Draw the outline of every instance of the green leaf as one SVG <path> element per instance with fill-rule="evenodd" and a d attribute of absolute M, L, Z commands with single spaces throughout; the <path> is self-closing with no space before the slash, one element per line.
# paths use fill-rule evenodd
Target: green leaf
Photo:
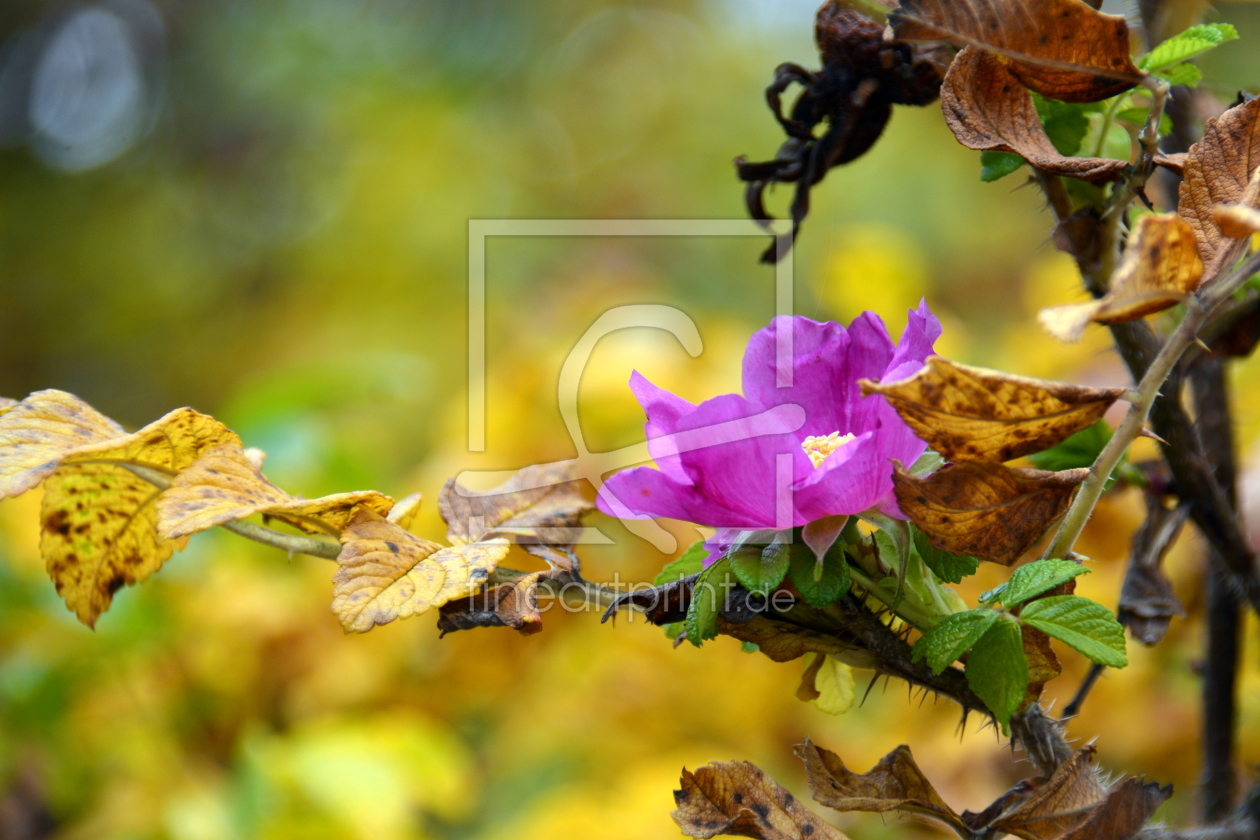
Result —
<path fill-rule="evenodd" d="M 1087 110 L 1078 104 L 1072 104 L 1042 97 L 1034 93 L 1033 97 L 1035 105 L 1047 136 L 1058 152 L 1065 156 L 1073 156 L 1079 152 L 1083 141 L 1088 132 L 1090 123 Z"/>
<path fill-rule="evenodd" d="M 1110 610 L 1095 601 L 1075 595 L 1062 595 L 1042 599 L 1029 604 L 1022 611 L 1020 619 L 1023 623 L 1035 628 L 1067 644 L 1096 663 L 1115 668 L 1123 668 L 1128 664 L 1124 631 Z"/>
<path fill-rule="evenodd" d="M 1116 113 L 1115 118 L 1139 126 L 1144 126 L 1149 116 L 1149 108 L 1136 107 L 1124 109 Z M 1161 134 L 1168 134 L 1172 128 L 1172 118 L 1166 113 L 1162 113 L 1158 129 Z"/>
<path fill-rule="evenodd" d="M 681 555 L 663 568 L 653 581 L 653 586 L 659 586 L 673 582 L 701 571 L 703 560 L 709 555 L 709 550 L 705 548 L 703 539 L 693 544 Z"/>
<path fill-rule="evenodd" d="M 947 616 L 915 643 L 913 650 L 913 660 L 925 659 L 934 674 L 938 674 L 969 650 L 988 630 L 999 617 L 999 612 L 992 609 L 975 609 Z"/>
<path fill-rule="evenodd" d="M 1017 710 L 1026 693 L 1028 684 L 1028 670 L 1019 623 L 1012 618 L 1000 615 L 1000 620 L 995 622 L 971 648 L 965 671 L 968 683 L 972 690 L 987 706 L 1001 726 L 1003 733 L 1009 735 L 1010 716 Z"/>
<path fill-rule="evenodd" d="M 677 640 L 678 636 L 682 634 L 685 630 L 685 622 L 675 622 L 664 625 L 664 630 L 667 637 L 672 640 Z"/>
<path fill-rule="evenodd" d="M 834 603 L 847 592 L 850 586 L 850 577 L 842 543 L 838 541 L 824 557 L 821 579 L 815 581 L 816 560 L 812 551 L 802 544 L 791 545 L 789 574 L 792 582 L 808 604 L 816 608 L 823 608 Z"/>
<path fill-rule="evenodd" d="M 728 575 L 730 571 L 730 562 L 728 558 L 723 558 L 706 569 L 695 583 L 685 622 L 685 627 L 688 641 L 698 648 L 704 641 L 717 637 L 717 616 L 727 594 Z"/>
<path fill-rule="evenodd" d="M 921 478 L 931 474 L 943 467 L 945 463 L 945 459 L 937 452 L 929 448 L 916 460 L 909 470 L 910 475 Z"/>
<path fill-rule="evenodd" d="M 1029 456 L 1035 467 L 1042 470 L 1057 471 L 1091 467 L 1112 437 L 1113 432 L 1106 421 L 1100 421 L 1072 435 L 1054 447 Z M 1116 479 L 1114 472 L 1104 489 L 1110 490 Z M 1121 464 L 1126 464 L 1127 454 L 1121 458 Z"/>
<path fill-rule="evenodd" d="M 790 546 L 776 543 L 763 547 L 746 546 L 729 554 L 730 567 L 741 584 L 752 593 L 768 596 L 779 586 L 788 573 L 790 565 Z"/>
<path fill-rule="evenodd" d="M 995 600 L 999 601 L 1007 608 L 1015 607 L 1031 598 L 1090 571 L 1076 563 L 1057 559 L 1047 559 L 1032 562 L 1015 570 L 1007 582 L 983 594 L 980 599 L 982 603 L 989 603 Z"/>
<path fill-rule="evenodd" d="M 760 651 L 760 648 L 758 644 L 751 642 L 745 641 L 741 643 L 741 651 L 745 653 L 756 653 Z"/>
<path fill-rule="evenodd" d="M 916 528 L 912 528 L 914 548 L 927 566 L 941 581 L 949 583 L 960 583 L 962 579 L 975 573 L 979 566 L 979 561 L 973 557 L 956 555 L 931 546 L 925 534 Z"/>
<path fill-rule="evenodd" d="M 1216 23 L 1192 26 L 1180 34 L 1164 41 L 1139 60 L 1138 65 L 1141 69 L 1154 73 L 1192 59 L 1212 49 L 1221 44 L 1238 38 L 1236 29 L 1230 24 Z"/>
<path fill-rule="evenodd" d="M 980 157 L 981 165 L 980 180 L 987 183 L 995 181 L 1012 173 L 1025 164 L 1024 159 L 1017 154 L 997 151 L 982 151 Z"/>
<path fill-rule="evenodd" d="M 1167 81 L 1172 85 L 1183 85 L 1195 88 L 1202 79 L 1202 72 L 1197 66 L 1189 64 L 1180 64 L 1163 70 L 1157 71 L 1152 74 Z"/>

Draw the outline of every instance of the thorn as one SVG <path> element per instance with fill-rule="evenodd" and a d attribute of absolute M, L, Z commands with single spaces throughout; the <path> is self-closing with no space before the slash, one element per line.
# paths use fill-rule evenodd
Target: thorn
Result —
<path fill-rule="evenodd" d="M 1200 338 L 1197 335 L 1195 338 L 1195 342 L 1199 347 L 1208 352 L 1212 352 L 1211 348 Z"/>
<path fill-rule="evenodd" d="M 1169 446 L 1168 442 L 1149 429 L 1144 427 L 1139 433 L 1139 437 L 1144 437 L 1152 439 L 1165 446 Z"/>

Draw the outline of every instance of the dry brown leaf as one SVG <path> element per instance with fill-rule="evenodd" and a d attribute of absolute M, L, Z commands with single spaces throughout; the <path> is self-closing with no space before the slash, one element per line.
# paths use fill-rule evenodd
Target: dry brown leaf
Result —
<path fill-rule="evenodd" d="M 387 519 L 405 529 L 409 529 L 420 509 L 422 498 L 421 493 L 417 492 L 411 494 L 396 502 L 388 512 Z"/>
<path fill-rule="evenodd" d="M 1108 294 L 1094 301 L 1048 308 L 1039 312 L 1039 321 L 1048 332 L 1066 343 L 1078 341 L 1090 320 L 1102 324 L 1116 324 L 1131 321 L 1168 308 L 1183 300 L 1197 289 L 1203 277 L 1204 265 L 1195 244 L 1193 228 L 1176 214 L 1150 215 L 1141 216 L 1131 236 L 1121 263 L 1113 276 Z"/>
<path fill-rule="evenodd" d="M 1088 819 L 1076 829 L 1063 836 L 1060 840 L 1131 840 L 1156 811 L 1172 795 L 1172 785 L 1162 787 L 1155 783 L 1147 783 L 1139 777 L 1129 777 L 1111 788 L 1105 801 L 1097 807 Z"/>
<path fill-rule="evenodd" d="M 1171 583 L 1162 571 L 1161 565 L 1164 557 L 1187 520 L 1190 510 L 1188 505 L 1181 505 L 1171 510 L 1165 508 L 1161 500 L 1152 494 L 1147 498 L 1147 517 L 1133 536 L 1129 562 L 1119 598 L 1118 619 L 1144 645 L 1151 646 L 1161 641 L 1172 618 L 1186 614 L 1173 591 Z"/>
<path fill-rule="evenodd" d="M 707 839 L 724 833 L 767 840 L 800 840 L 803 836 L 813 840 L 847 840 L 845 835 L 806 808 L 787 791 L 750 762 L 715 762 L 699 768 L 693 773 L 683 769 L 680 789 L 674 792 L 677 809 L 670 814 L 686 836 Z"/>
<path fill-rule="evenodd" d="M 1248 191 L 1249 182 L 1260 161 L 1260 99 L 1254 99 L 1229 109 L 1220 116 L 1207 121 L 1202 138 L 1190 148 L 1185 161 L 1183 177 L 1179 190 L 1178 212 L 1194 230 L 1199 253 L 1204 263 L 1209 264 L 1232 243 L 1230 237 L 1223 233 L 1213 214 L 1218 204 L 1241 205 L 1252 208 L 1260 207 L 1254 190 Z"/>
<path fill-rule="evenodd" d="M 538 588 L 543 581 L 555 579 L 565 571 L 552 569 L 523 575 L 509 583 L 477 592 L 467 597 L 446 602 L 439 609 L 438 627 L 441 636 L 454 631 L 486 627 L 505 626 L 516 630 L 523 635 L 531 635 L 542 630 L 542 620 L 538 602 Z"/>
<path fill-rule="evenodd" d="M 972 556 L 1009 566 L 1033 546 L 1051 524 L 1065 512 L 1076 488 L 1088 475 L 1087 469 L 1052 472 L 1010 468 L 993 462 L 967 461 L 947 466 L 921 480 L 897 464 L 894 471 L 894 490 L 900 509 L 926 534 L 932 546 L 963 556 Z"/>
<path fill-rule="evenodd" d="M 476 542 L 492 536 L 507 537 L 518 543 L 536 543 L 561 546 L 573 545 L 579 533 L 581 516 L 595 508 L 582 496 L 574 465 L 545 464 L 526 467 L 500 486 L 488 491 L 472 491 L 460 485 L 452 478 L 443 486 L 438 502 L 439 510 L 448 527 L 448 540 L 454 544 Z"/>
<path fill-rule="evenodd" d="M 1125 390 L 1120 388 L 1101 389 L 1024 377 L 987 369 L 967 366 L 933 355 L 922 369 L 907 379 L 883 384 L 861 379 L 859 384 L 864 394 L 877 393 L 885 397 L 915 433 L 949 461 L 974 460 L 1005 461 L 1044 450 L 1098 421 Z"/>
<path fill-rule="evenodd" d="M 184 547 L 183 539 L 166 539 L 157 534 L 155 501 L 162 491 L 127 468 L 134 465 L 170 477 L 191 464 L 203 449 L 239 439 L 218 420 L 183 407 L 132 434 L 80 446 L 61 454 L 58 466 L 44 481 L 45 493 L 41 510 L 41 554 L 59 593 L 81 621 L 91 626 L 112 601 L 112 596 L 121 586 L 137 583 L 157 571 L 172 554 Z"/>
<path fill-rule="evenodd" d="M 968 46 L 956 56 L 947 74 L 941 91 L 942 109 L 948 124 L 959 143 L 973 150 L 1017 153 L 1032 165 L 1047 172 L 1093 182 L 1115 180 L 1129 163 L 1125 160 L 1100 158 L 1068 157 L 1059 153 L 1046 134 L 1029 91 L 1012 76 L 1009 65 L 997 56 Z"/>
<path fill-rule="evenodd" d="M 901 811 L 942 823 L 966 834 L 966 826 L 950 806 L 944 802 L 917 766 L 908 747 L 903 745 L 884 756 L 877 765 L 865 774 L 855 774 L 846 767 L 839 756 L 806 740 L 796 748 L 796 754 L 804 761 L 813 797 L 822 804 L 840 811 L 884 812 Z"/>
<path fill-rule="evenodd" d="M 1051 645 L 1049 637 L 1044 632 L 1026 625 L 1021 625 L 1022 644 L 1028 669 L 1028 686 L 1026 695 L 1020 707 L 1024 706 L 1039 699 L 1046 683 L 1060 675 L 1062 670 L 1061 665 Z"/>
<path fill-rule="evenodd" d="M 385 515 L 395 505 L 392 499 L 376 491 L 359 491 L 336 494 L 312 500 L 293 497 L 267 480 L 253 464 L 238 443 L 229 443 L 206 451 L 173 479 L 170 487 L 158 501 L 158 526 L 160 534 L 168 538 L 182 537 L 259 513 L 278 518 L 306 531 L 317 531 L 337 535 L 345 528 L 357 508 L 361 507 Z"/>
<path fill-rule="evenodd" d="M 1111 97 L 1140 83 L 1145 74 L 1130 61 L 1130 35 L 1124 17 L 1100 13 L 1078 0 L 902 0 L 898 8 L 888 15 L 896 37 L 907 39 L 937 39 L 973 46 L 1001 55 L 1007 61 L 1012 75 L 1023 85 L 1043 95 L 1069 102 L 1093 102 Z"/>
<path fill-rule="evenodd" d="M 658 626 L 685 621 L 694 585 L 699 577 L 699 572 L 692 575 L 674 580 L 662 585 L 646 589 L 633 588 L 610 604 L 601 618 L 601 623 L 606 622 L 615 616 L 622 607 L 632 607 L 644 614 L 648 622 Z"/>
<path fill-rule="evenodd" d="M 987 827 L 995 837 L 1004 832 L 1029 840 L 1056 840 L 1084 825 L 1107 795 L 1092 765 L 1094 747 L 1087 745 L 1058 767 L 1050 778 L 1034 788 L 1014 805 L 989 821 Z"/>
<path fill-rule="evenodd" d="M 1180 178 L 1183 174 L 1187 156 L 1186 152 L 1168 153 L 1159 152 L 1153 156 L 1153 163 L 1167 169 Z"/>
<path fill-rule="evenodd" d="M 16 496 L 32 488 L 53 472 L 66 454 L 81 446 L 124 436 L 126 432 L 123 428 L 72 394 L 55 390 L 45 390 L 33 393 L 17 405 L 11 405 L 0 416 L 0 499 Z"/>
<path fill-rule="evenodd" d="M 431 608 L 468 595 L 485 582 L 489 575 L 508 552 L 509 542 L 501 539 L 443 548 L 435 543 L 418 538 L 369 509 L 359 507 L 341 536 L 343 548 L 338 559 L 339 567 L 333 578 L 334 586 L 333 610 L 348 632 L 366 632 L 378 625 L 424 613 Z"/>
<path fill-rule="evenodd" d="M 861 643 L 855 638 L 843 639 L 833 634 L 813 631 L 798 625 L 777 621 L 758 615 L 745 622 L 735 622 L 719 614 L 718 623 L 718 633 L 758 645 L 760 652 L 776 662 L 785 662 L 797 659 L 811 652 L 831 655 L 855 667 L 873 667 L 874 663 L 861 649 Z"/>

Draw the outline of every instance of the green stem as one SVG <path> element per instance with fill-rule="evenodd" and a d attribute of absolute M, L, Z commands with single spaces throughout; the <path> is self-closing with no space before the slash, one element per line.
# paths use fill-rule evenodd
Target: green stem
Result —
<path fill-rule="evenodd" d="M 902 597 L 894 608 L 895 599 L 884 592 L 872 578 L 868 577 L 864 572 L 850 564 L 850 574 L 853 580 L 871 595 L 890 609 L 900 618 L 920 631 L 925 633 L 935 625 L 937 618 L 927 610 L 913 597 Z"/>

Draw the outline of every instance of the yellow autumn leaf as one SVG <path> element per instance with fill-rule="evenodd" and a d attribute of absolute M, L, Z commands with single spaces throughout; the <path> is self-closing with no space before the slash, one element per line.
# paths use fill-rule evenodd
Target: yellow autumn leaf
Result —
<path fill-rule="evenodd" d="M 339 535 L 350 520 L 355 510 L 361 506 L 384 515 L 394 506 L 393 500 L 377 491 L 359 491 L 336 494 L 312 500 L 296 498 L 277 487 L 265 478 L 237 442 L 206 450 L 194 463 L 173 479 L 171 485 L 158 502 L 158 532 L 168 538 L 187 536 L 230 521 L 244 519 L 259 513 L 278 518 L 303 530 Z"/>
<path fill-rule="evenodd" d="M 19 402 L 11 398 L 4 397 L 0 397 L 0 415 L 4 414 L 19 404 Z"/>
<path fill-rule="evenodd" d="M 421 493 L 415 492 L 397 501 L 389 511 L 387 517 L 388 521 L 396 524 L 405 529 L 409 529 L 420 509 L 422 498 Z"/>
<path fill-rule="evenodd" d="M 859 381 L 863 394 L 882 394 L 915 433 L 949 461 L 978 460 L 1002 462 L 1044 450 L 1098 421 L 1125 390 L 1120 388 L 1099 389 L 1053 381 L 1035 379 L 957 363 L 934 355 L 919 372 L 904 380 L 880 384 L 866 379 Z"/>
<path fill-rule="evenodd" d="M 1260 231 L 1260 211 L 1252 207 L 1235 204 L 1217 204 L 1212 211 L 1212 218 L 1224 236 L 1230 238 L 1242 238 Z"/>
<path fill-rule="evenodd" d="M 1107 294 L 1097 300 L 1048 308 L 1041 311 L 1038 318 L 1043 327 L 1058 339 L 1070 343 L 1079 340 L 1090 321 L 1107 325 L 1128 322 L 1172 307 L 1197 289 L 1203 277 L 1204 267 L 1191 225 L 1176 214 L 1150 214 L 1140 217 L 1130 238 L 1121 263 L 1114 274 Z"/>
<path fill-rule="evenodd" d="M 79 446 L 61 453 L 59 463 L 44 481 L 45 493 L 42 504 L 40 549 L 47 569 L 66 605 L 89 627 L 111 605 L 113 595 L 120 587 L 142 581 L 158 570 L 173 553 L 185 546 L 184 540 L 163 538 L 156 531 L 157 513 L 154 505 L 162 490 L 128 469 L 132 467 L 171 477 L 191 464 L 204 449 L 239 439 L 216 419 L 182 407 L 132 434 Z M 101 417 L 90 410 L 77 412 L 74 417 Z M 61 399 L 56 405 L 80 407 Z M 102 432 L 109 425 L 97 423 Z"/>
<path fill-rule="evenodd" d="M 480 586 L 508 552 L 509 544 L 505 538 L 444 548 L 435 543 L 417 537 L 369 509 L 359 508 L 340 537 L 343 545 L 334 579 L 333 611 L 348 632 L 366 632 L 377 625 L 421 614 L 453 599 L 468 596 Z"/>
<path fill-rule="evenodd" d="M 32 488 L 53 472 L 66 453 L 85 445 L 126 435 L 124 428 L 72 394 L 55 390 L 45 390 L 33 393 L 20 403 L 8 405 L 0 415 L 0 499 L 14 497 Z"/>
<path fill-rule="evenodd" d="M 832 656 L 820 653 L 809 653 L 805 658 L 806 667 L 798 697 L 807 699 L 823 712 L 833 715 L 845 714 L 853 705 L 855 698 L 855 681 L 850 666 Z"/>

